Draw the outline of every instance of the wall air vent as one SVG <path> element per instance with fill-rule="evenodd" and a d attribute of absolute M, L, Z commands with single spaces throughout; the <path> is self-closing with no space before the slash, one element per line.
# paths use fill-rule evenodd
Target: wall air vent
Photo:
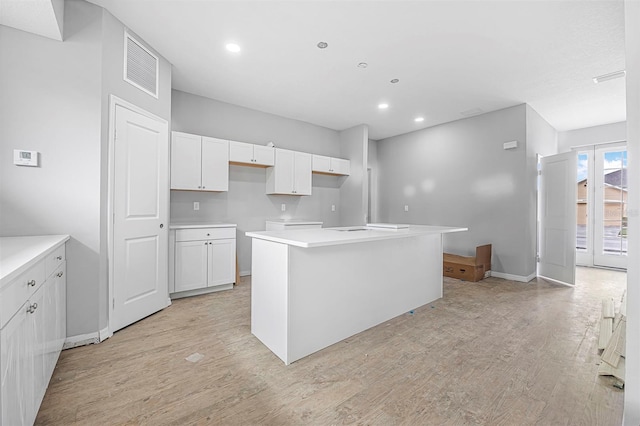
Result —
<path fill-rule="evenodd" d="M 124 80 L 158 99 L 158 73 L 159 69 L 158 62 L 158 57 L 155 55 L 140 42 L 134 38 L 125 30 L 124 63 Z"/>

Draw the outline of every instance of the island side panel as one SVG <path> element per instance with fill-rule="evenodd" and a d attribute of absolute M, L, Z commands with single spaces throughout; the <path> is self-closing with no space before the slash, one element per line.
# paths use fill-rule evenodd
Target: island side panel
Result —
<path fill-rule="evenodd" d="M 404 238 L 312 248 L 290 247 L 289 334 L 289 346 L 288 361 L 292 362 L 383 322 L 442 297 L 442 236 L 438 233 Z"/>
<path fill-rule="evenodd" d="M 288 365 L 287 350 L 288 294 L 288 251 L 289 247 L 285 244 L 271 242 L 254 238 L 252 238 L 252 272 L 251 295 L 251 332 L 277 356 Z"/>

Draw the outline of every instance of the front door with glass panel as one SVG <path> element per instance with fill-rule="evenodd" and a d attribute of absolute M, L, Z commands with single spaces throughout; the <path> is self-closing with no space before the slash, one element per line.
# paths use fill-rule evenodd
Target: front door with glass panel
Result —
<path fill-rule="evenodd" d="M 577 230 L 576 237 L 577 263 L 582 265 L 621 268 L 627 268 L 627 160 L 626 143 L 601 145 L 578 153 L 577 202 Z"/>

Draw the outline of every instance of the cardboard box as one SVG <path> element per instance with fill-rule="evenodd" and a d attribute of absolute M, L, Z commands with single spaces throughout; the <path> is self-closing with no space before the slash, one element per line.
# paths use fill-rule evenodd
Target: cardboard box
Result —
<path fill-rule="evenodd" d="M 474 257 L 455 255 L 456 254 L 443 253 L 443 275 L 449 277 L 474 282 L 479 281 L 488 276 L 491 269 L 491 244 L 476 247 L 476 256 Z"/>

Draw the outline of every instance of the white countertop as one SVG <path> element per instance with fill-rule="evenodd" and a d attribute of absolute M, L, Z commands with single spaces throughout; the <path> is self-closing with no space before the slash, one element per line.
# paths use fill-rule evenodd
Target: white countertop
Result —
<path fill-rule="evenodd" d="M 39 261 L 44 258 L 47 252 L 69 240 L 69 235 L 50 235 L 46 236 L 5 237 L 0 237 L 0 288 L 28 269 Z"/>
<path fill-rule="evenodd" d="M 364 242 L 399 238 L 403 238 L 438 233 L 440 234 L 465 231 L 469 228 L 416 225 L 410 225 L 409 227 L 396 229 L 392 227 L 387 228 L 359 226 L 332 228 L 255 232 L 246 232 L 246 236 L 299 247 L 307 248 Z"/>
<path fill-rule="evenodd" d="M 237 224 L 227 223 L 205 222 L 206 223 L 184 222 L 177 222 L 169 224 L 169 229 L 188 229 L 211 228 L 222 228 L 237 227 Z"/>
<path fill-rule="evenodd" d="M 295 226 L 296 225 L 321 225 L 324 223 L 320 221 L 297 220 L 291 219 L 272 219 L 270 220 L 266 220 L 266 223 L 273 223 L 282 224 L 286 226 L 289 225 Z"/>

